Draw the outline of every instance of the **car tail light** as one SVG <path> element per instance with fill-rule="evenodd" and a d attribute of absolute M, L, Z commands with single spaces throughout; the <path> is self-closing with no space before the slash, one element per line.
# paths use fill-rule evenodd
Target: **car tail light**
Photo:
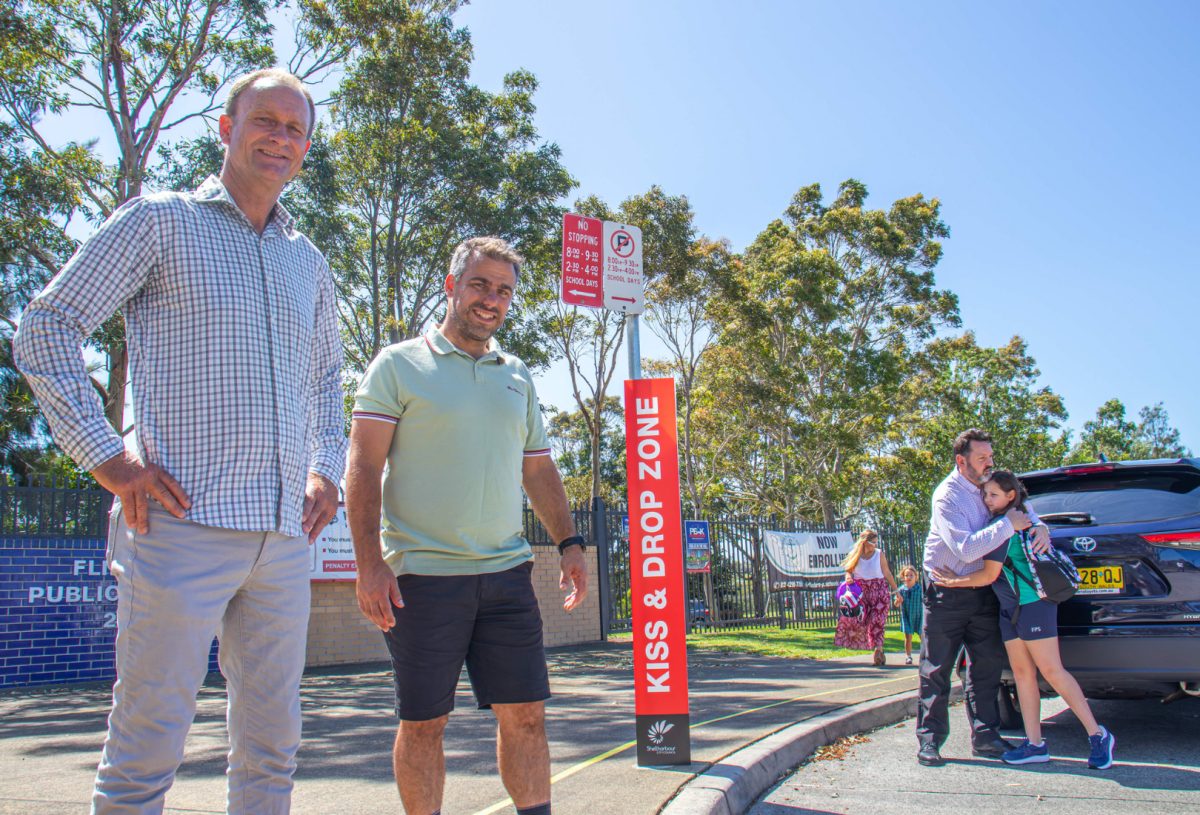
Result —
<path fill-rule="evenodd" d="M 1155 533 L 1143 534 L 1141 537 L 1150 543 L 1155 544 L 1200 549 L 1200 530 L 1186 530 L 1161 533 Z"/>
<path fill-rule="evenodd" d="M 1109 472 L 1115 470 L 1115 465 L 1110 463 L 1108 464 L 1099 464 L 1079 465 L 1069 466 L 1064 468 L 1064 472 L 1071 475 L 1078 475 L 1102 472 Z"/>

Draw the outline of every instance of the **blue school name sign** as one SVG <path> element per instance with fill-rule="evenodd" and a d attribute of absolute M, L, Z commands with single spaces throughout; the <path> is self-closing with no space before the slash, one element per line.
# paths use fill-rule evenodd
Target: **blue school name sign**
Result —
<path fill-rule="evenodd" d="M 11 687 L 108 680 L 115 678 L 115 652 L 117 584 L 107 570 L 104 539 L 0 538 L 0 687 Z M 210 656 L 210 669 L 216 670 L 215 649 Z"/>

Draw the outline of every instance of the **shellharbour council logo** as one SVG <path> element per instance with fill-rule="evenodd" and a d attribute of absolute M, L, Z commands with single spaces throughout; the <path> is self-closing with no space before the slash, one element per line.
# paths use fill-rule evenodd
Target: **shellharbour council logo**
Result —
<path fill-rule="evenodd" d="M 648 730 L 647 734 L 649 741 L 653 744 L 658 745 L 662 744 L 668 732 L 674 728 L 674 724 L 668 722 L 663 719 L 652 724 Z"/>

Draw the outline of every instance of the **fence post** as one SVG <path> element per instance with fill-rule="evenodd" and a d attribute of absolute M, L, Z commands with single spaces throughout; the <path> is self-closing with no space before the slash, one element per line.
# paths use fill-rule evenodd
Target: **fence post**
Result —
<path fill-rule="evenodd" d="M 594 496 L 592 500 L 591 521 L 592 544 L 597 554 L 597 588 L 599 601 L 600 633 L 602 641 L 607 641 L 607 636 L 611 627 L 612 611 L 607 515 L 605 503 L 602 497 Z"/>
<path fill-rule="evenodd" d="M 915 539 L 911 522 L 906 524 L 908 552 L 909 554 L 909 563 L 913 565 L 917 570 L 918 575 L 922 575 L 923 569 L 917 566 L 918 562 L 916 558 Z"/>

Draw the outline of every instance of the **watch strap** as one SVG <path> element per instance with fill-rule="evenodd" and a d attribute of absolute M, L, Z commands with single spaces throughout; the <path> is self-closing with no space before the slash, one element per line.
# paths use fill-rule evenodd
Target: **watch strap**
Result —
<path fill-rule="evenodd" d="M 566 548 L 573 545 L 578 545 L 582 550 L 586 549 L 586 542 L 583 536 L 577 534 L 568 537 L 557 543 L 557 548 L 560 554 L 563 554 Z"/>

